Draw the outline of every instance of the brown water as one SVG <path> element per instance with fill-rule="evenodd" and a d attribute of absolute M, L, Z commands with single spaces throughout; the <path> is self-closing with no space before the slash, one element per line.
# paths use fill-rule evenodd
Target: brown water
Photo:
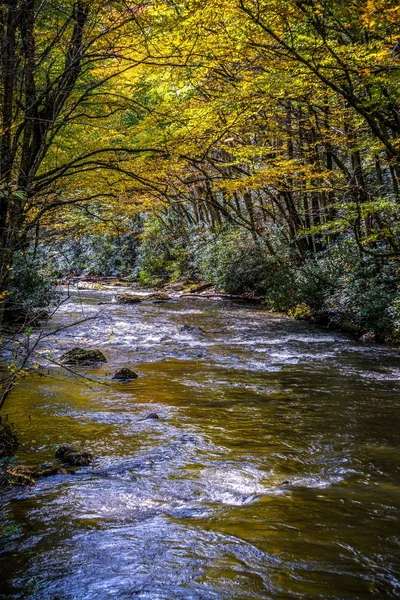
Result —
<path fill-rule="evenodd" d="M 109 363 L 88 373 L 93 383 L 51 368 L 47 375 L 27 378 L 9 399 L 4 411 L 20 432 L 23 445 L 17 459 L 34 464 L 51 459 L 58 444 L 66 441 L 92 450 L 96 457 L 93 465 L 72 475 L 61 475 L 42 480 L 33 488 L 15 489 L 3 496 L 1 507 L 2 549 L 0 556 L 0 598 L 61 599 L 207 599 L 379 599 L 400 597 L 400 439 L 400 362 L 398 350 L 359 344 L 344 336 L 271 315 L 259 308 L 229 303 L 184 299 L 157 305 L 147 301 L 139 306 L 97 305 L 113 296 L 113 290 L 77 292 L 56 316 L 58 325 L 101 311 L 99 318 L 66 330 L 44 344 L 58 355 L 76 344 L 102 348 Z M 132 366 L 142 377 L 129 383 L 109 382 L 114 370 L 121 366 Z M 205 332 L 180 332 L 187 324 L 201 326 Z M 156 411 L 161 420 L 139 420 Z"/>

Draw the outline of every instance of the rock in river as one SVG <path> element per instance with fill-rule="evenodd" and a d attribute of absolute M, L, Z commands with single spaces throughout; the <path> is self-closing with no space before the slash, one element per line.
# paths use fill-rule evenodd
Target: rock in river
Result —
<path fill-rule="evenodd" d="M 64 463 L 73 466 L 87 466 L 93 461 L 93 457 L 91 453 L 84 451 L 79 451 L 75 449 L 72 445 L 68 444 L 62 444 L 57 450 L 55 456 L 59 460 Z"/>
<path fill-rule="evenodd" d="M 128 368 L 121 368 L 114 374 L 113 379 L 116 380 L 127 381 L 132 380 L 138 378 L 138 376 L 135 372 Z"/>
<path fill-rule="evenodd" d="M 64 364 L 71 365 L 78 365 L 87 366 L 95 364 L 101 362 L 107 362 L 107 360 L 101 351 L 91 349 L 73 348 L 73 349 L 64 354 L 61 358 L 61 360 Z"/>
<path fill-rule="evenodd" d="M 118 294 L 116 298 L 117 304 L 137 304 L 142 302 L 143 298 L 143 297 L 135 295 L 129 294 Z"/>
<path fill-rule="evenodd" d="M 200 327 L 193 325 L 185 325 L 180 329 L 179 333 L 184 334 L 190 334 L 201 335 L 205 334 L 205 331 Z"/>
<path fill-rule="evenodd" d="M 171 296 L 168 294 L 164 292 L 155 292 L 151 294 L 150 294 L 145 297 L 146 300 L 151 300 L 155 302 L 162 302 L 166 301 L 171 300 Z"/>
<path fill-rule="evenodd" d="M 145 417 L 141 419 L 139 419 L 139 421 L 152 420 L 156 420 L 160 419 L 159 415 L 156 413 L 151 413 Z"/>

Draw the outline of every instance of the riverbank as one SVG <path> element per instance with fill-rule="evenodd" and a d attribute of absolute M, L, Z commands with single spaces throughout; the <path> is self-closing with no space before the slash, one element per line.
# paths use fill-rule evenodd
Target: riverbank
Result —
<path fill-rule="evenodd" d="M 15 483 L 9 470 L 9 461 L 11 461 L 15 454 L 19 446 L 17 435 L 7 423 L 4 423 L 2 417 L 0 417 L 0 492 Z"/>

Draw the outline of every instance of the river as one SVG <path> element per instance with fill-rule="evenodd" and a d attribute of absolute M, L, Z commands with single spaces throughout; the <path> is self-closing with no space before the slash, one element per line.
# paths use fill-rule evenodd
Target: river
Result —
<path fill-rule="evenodd" d="M 24 379 L 8 399 L 4 410 L 19 432 L 22 443 L 17 459 L 25 465 L 51 460 L 58 444 L 65 442 L 93 451 L 95 462 L 71 475 L 58 475 L 41 480 L 33 487 L 15 488 L 2 496 L 1 508 L 0 598 L 45 600 L 172 599 L 209 600 L 383 599 L 400 597 L 400 356 L 394 348 L 359 343 L 346 336 L 268 313 L 261 307 L 224 301 L 184 298 L 157 304 L 149 300 L 134 306 L 107 304 L 118 290 L 111 287 L 97 290 L 74 291 L 55 316 L 52 326 L 62 326 L 88 316 L 98 317 L 63 330 L 44 341 L 44 350 L 53 350 L 55 358 L 76 345 L 102 349 L 109 362 L 97 368 L 81 371 L 89 378 L 83 379 L 55 367 Z M 132 367 L 141 377 L 128 383 L 110 380 L 116 368 Z M 144 419 L 150 413 L 158 413 L 159 420 Z"/>

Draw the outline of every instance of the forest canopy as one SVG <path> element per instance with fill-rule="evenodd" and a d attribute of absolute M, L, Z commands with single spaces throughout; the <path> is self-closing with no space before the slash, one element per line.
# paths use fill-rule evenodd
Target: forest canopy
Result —
<path fill-rule="evenodd" d="M 398 303 L 400 114 L 399 109 L 400 9 L 396 1 L 247 0 L 122 2 L 12 0 L 0 4 L 0 101 L 1 105 L 0 190 L 0 294 L 6 299 L 16 257 L 39 247 L 58 247 L 70 244 L 102 246 L 116 236 L 119 250 L 130 247 L 125 237 L 133 234 L 138 244 L 131 261 L 118 260 L 126 273 L 148 283 L 168 277 L 209 280 L 227 290 L 262 294 L 271 307 L 306 314 L 319 312 L 326 320 L 352 324 L 359 331 L 372 330 L 382 337 L 393 336 L 400 320 Z"/>

